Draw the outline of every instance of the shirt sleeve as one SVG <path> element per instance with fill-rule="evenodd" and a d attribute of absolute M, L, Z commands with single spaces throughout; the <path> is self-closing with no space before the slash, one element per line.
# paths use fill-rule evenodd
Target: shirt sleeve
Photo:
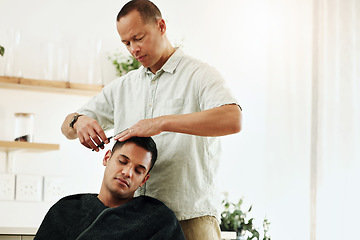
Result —
<path fill-rule="evenodd" d="M 200 108 L 203 110 L 206 110 L 225 105 L 234 104 L 238 105 L 241 110 L 240 106 L 237 100 L 232 94 L 229 88 L 228 88 L 224 79 L 216 69 L 205 64 L 198 72 L 198 92 Z"/>
<path fill-rule="evenodd" d="M 84 105 L 79 109 L 78 109 L 77 113 L 90 117 L 96 120 L 105 131 L 114 128 L 114 107 L 113 84 L 116 80 L 113 81 L 113 82 L 103 88 L 101 92 L 97 95 L 93 97 Z"/>

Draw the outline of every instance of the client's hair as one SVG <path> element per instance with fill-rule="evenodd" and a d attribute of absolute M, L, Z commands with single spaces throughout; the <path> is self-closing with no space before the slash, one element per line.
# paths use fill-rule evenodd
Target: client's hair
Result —
<path fill-rule="evenodd" d="M 149 152 L 151 153 L 151 159 L 150 168 L 148 172 L 149 173 L 153 167 L 157 159 L 157 149 L 156 144 L 152 138 L 150 137 L 138 137 L 134 136 L 136 137 L 132 137 L 124 141 L 120 142 L 121 141 L 116 141 L 112 149 L 112 154 L 117 150 L 121 148 L 126 142 L 132 142 L 136 144 L 138 146 L 143 148 Z"/>

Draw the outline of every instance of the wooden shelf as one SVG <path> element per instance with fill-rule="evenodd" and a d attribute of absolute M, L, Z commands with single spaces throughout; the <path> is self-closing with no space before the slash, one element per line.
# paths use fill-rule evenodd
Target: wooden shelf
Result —
<path fill-rule="evenodd" d="M 41 91 L 61 93 L 82 95 L 91 96 L 95 95 L 100 92 L 103 87 L 102 85 L 95 85 L 87 84 L 73 83 L 61 81 L 55 81 L 41 80 L 21 78 L 0 76 L 0 87 L 2 88 L 19 89 Z"/>
<path fill-rule="evenodd" d="M 0 141 L 0 151 L 9 152 L 20 150 L 34 151 L 37 152 L 46 151 L 50 151 L 59 150 L 59 144 L 55 144 L 35 143 L 24 142 L 10 141 Z"/>

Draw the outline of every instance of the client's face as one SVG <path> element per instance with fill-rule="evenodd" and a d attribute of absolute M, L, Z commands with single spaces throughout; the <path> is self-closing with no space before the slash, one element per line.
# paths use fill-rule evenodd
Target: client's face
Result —
<path fill-rule="evenodd" d="M 111 157 L 107 159 L 105 156 L 104 163 L 106 166 L 104 177 L 104 185 L 108 190 L 112 196 L 118 199 L 132 199 L 134 193 L 138 188 L 144 184 L 149 177 L 148 172 L 150 167 L 151 159 L 151 153 L 144 149 L 131 142 L 127 142 L 119 149 L 114 152 Z"/>

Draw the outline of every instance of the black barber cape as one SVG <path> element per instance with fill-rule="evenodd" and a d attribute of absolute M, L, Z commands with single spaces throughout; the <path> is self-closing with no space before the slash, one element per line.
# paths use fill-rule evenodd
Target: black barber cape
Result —
<path fill-rule="evenodd" d="M 98 199 L 96 194 L 79 194 L 65 197 L 52 206 L 46 215 L 34 239 L 35 240 L 101 240 L 161 240 L 185 240 L 181 227 L 174 213 L 163 203 L 153 198 L 145 196 L 137 197 L 127 203 L 115 208 L 111 208 L 107 207 Z"/>

